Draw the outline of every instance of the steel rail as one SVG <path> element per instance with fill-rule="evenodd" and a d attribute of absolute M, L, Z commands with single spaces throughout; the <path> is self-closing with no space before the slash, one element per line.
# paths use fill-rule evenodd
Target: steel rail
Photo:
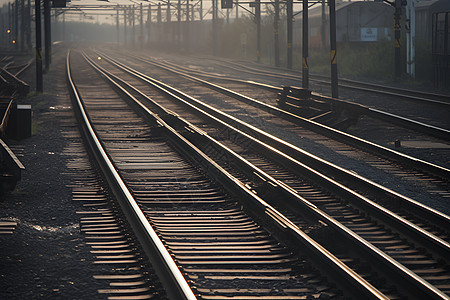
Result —
<path fill-rule="evenodd" d="M 149 60 L 140 58 L 140 60 L 161 67 L 185 77 L 191 80 L 202 83 L 212 89 L 261 109 L 272 114 L 279 116 L 315 132 L 351 145 L 360 149 L 384 156 L 392 160 L 401 162 L 411 167 L 420 169 L 450 181 L 450 170 L 441 166 L 419 159 L 410 156 L 377 144 L 324 125 L 296 115 L 276 107 L 227 89 L 193 76 L 176 71 Z"/>
<path fill-rule="evenodd" d="M 7 77 L 8 82 L 16 88 L 19 94 L 24 95 L 25 95 L 29 92 L 30 88 L 30 86 L 25 82 L 14 75 L 12 74 L 4 68 L 0 68 L 0 74 Z"/>
<path fill-rule="evenodd" d="M 30 59 L 20 70 L 19 70 L 13 75 L 17 77 L 20 75 L 31 66 L 31 65 L 35 60 L 35 58 Z"/>
<path fill-rule="evenodd" d="M 436 210 L 430 208 L 414 200 L 386 188 L 352 172 L 330 163 L 307 152 L 282 140 L 264 132 L 232 116 L 228 115 L 181 92 L 148 76 L 130 68 L 104 54 L 100 53 L 104 57 L 130 73 L 135 75 L 139 79 L 152 85 L 159 85 L 163 87 L 168 94 L 175 94 L 191 105 L 196 106 L 222 121 L 231 124 L 242 131 L 261 140 L 261 141 L 295 159 L 310 165 L 314 168 L 319 168 L 332 176 L 338 176 L 348 181 L 357 182 L 358 187 L 363 187 L 371 193 L 379 194 L 387 197 L 387 201 L 395 201 L 401 205 L 405 206 L 407 210 L 411 210 L 431 223 L 447 231 L 450 225 L 450 217 Z"/>
<path fill-rule="evenodd" d="M 331 104 L 331 107 L 338 107 L 342 109 L 349 109 L 356 113 L 374 118 L 395 124 L 399 126 L 434 136 L 438 138 L 450 141 L 450 130 L 431 125 L 408 118 L 387 112 L 361 104 L 345 100 L 329 97 L 313 92 L 311 95 L 314 100 L 325 101 Z M 204 77 L 231 82 L 255 86 L 261 88 L 277 93 L 283 92 L 283 88 L 278 87 L 254 81 L 230 78 L 217 74 L 213 74 L 196 70 L 197 71 L 190 70 L 181 66 L 177 66 L 169 62 L 165 62 L 163 63 L 154 61 L 164 66 L 164 65 L 168 65 L 176 70 L 180 69 L 191 74 L 196 74 Z M 292 96 L 288 96 L 288 100 L 293 100 L 291 104 L 300 104 L 305 101 L 306 100 L 296 98 Z M 141 57 L 135 55 L 131 55 L 137 59 Z M 318 106 L 322 108 L 323 104 Z M 299 100 L 303 101 L 295 103 Z"/>
<path fill-rule="evenodd" d="M 419 234 L 412 233 L 406 234 L 418 240 L 423 244 L 427 244 L 429 242 L 436 245 L 435 252 L 441 257 L 445 259 L 449 254 L 450 244 L 411 223 L 408 221 L 388 211 L 383 207 L 340 184 L 328 177 L 319 173 L 300 162 L 290 158 L 280 152 L 275 150 L 269 146 L 249 136 L 221 121 L 211 116 L 215 123 L 225 127 L 234 131 L 258 144 L 261 144 L 263 149 L 261 152 L 274 152 L 276 155 L 281 156 L 283 160 L 288 160 L 284 165 L 293 165 L 292 169 L 295 170 L 299 168 L 308 172 L 308 176 L 312 176 L 318 180 L 324 182 L 324 185 L 331 186 L 335 190 L 339 190 L 339 194 L 344 197 L 352 199 L 355 199 L 356 203 L 360 205 L 363 204 L 364 208 L 373 211 L 378 211 L 388 223 L 393 222 L 394 222 L 394 226 L 391 223 L 391 227 L 402 227 L 408 228 L 413 227 L 415 232 Z M 192 110 L 197 108 L 191 106 Z M 203 110 L 201 114 L 205 114 Z M 159 86 L 162 83 L 158 83 Z M 146 95 L 140 95 L 144 97 Z"/>
<path fill-rule="evenodd" d="M 433 94 L 417 91 L 409 91 L 402 89 L 380 85 L 345 79 L 340 79 L 339 87 L 360 90 L 385 95 L 403 98 L 430 104 L 439 105 L 445 107 L 450 107 L 450 97 L 446 95 Z M 257 74 L 264 74 L 268 76 L 279 78 L 280 76 L 299 81 L 302 77 L 298 75 L 280 74 L 276 74 L 266 71 L 249 67 L 245 67 L 252 71 L 240 70 L 241 71 Z M 312 76 L 325 78 L 327 80 L 311 79 L 314 81 L 323 84 L 329 84 L 329 78 L 325 76 L 317 75 Z M 222 66 L 234 69 L 228 65 L 232 64 L 241 68 L 245 68 L 237 63 L 228 61 L 225 63 L 217 63 Z M 426 96 L 438 98 L 440 100 L 427 98 Z M 350 84 L 342 84 L 342 82 L 346 82 Z M 413 94 L 419 94 L 422 96 L 416 96 Z M 406 94 L 400 94 L 399 91 Z"/>
<path fill-rule="evenodd" d="M 243 204 L 248 207 L 249 212 L 270 225 L 271 230 L 280 231 L 303 245 L 302 249 L 305 250 L 319 261 L 319 264 L 326 266 L 327 270 L 334 274 L 334 278 L 349 288 L 353 288 L 358 297 L 364 296 L 368 299 L 389 299 L 380 292 L 322 246 L 311 238 L 301 230 L 296 225 L 258 196 L 250 189 L 215 162 L 205 154 L 196 146 L 187 139 L 181 135 L 164 120 L 168 117 L 163 119 L 159 117 L 152 112 L 141 102 L 134 97 L 114 80 L 119 78 L 100 67 L 91 59 L 85 56 L 87 60 L 95 70 L 101 74 L 121 94 L 127 97 L 129 101 L 133 101 L 133 105 L 148 119 L 156 119 L 175 141 L 179 149 L 190 156 L 204 168 L 210 175 L 230 189 L 235 194 L 244 200 Z M 205 134 L 189 124 L 189 128 L 200 135 Z M 171 116 L 177 118 L 173 113 Z"/>
<path fill-rule="evenodd" d="M 395 278 L 396 282 L 402 282 L 405 280 L 411 285 L 407 288 L 409 295 L 419 295 L 416 293 L 423 293 L 421 297 L 436 297 L 436 299 L 446 299 L 447 296 L 411 271 L 359 236 L 320 210 L 308 201 L 300 196 L 291 188 L 285 184 L 275 179 L 260 169 L 256 167 L 219 142 L 215 140 L 207 134 L 190 123 L 173 114 L 169 117 L 164 118 L 167 122 L 178 123 L 180 128 L 190 128 L 187 131 L 189 136 L 193 135 L 197 145 L 214 145 L 224 153 L 235 160 L 241 170 L 246 170 L 247 176 L 263 179 L 260 183 L 254 183 L 255 186 L 263 185 L 265 187 L 252 187 L 258 195 L 262 194 L 261 189 L 271 190 L 279 196 L 283 196 L 300 206 L 310 214 L 314 215 L 317 221 L 318 219 L 335 229 L 342 237 L 347 239 L 357 247 L 366 251 L 370 249 L 369 256 L 382 266 L 395 273 L 399 277 Z M 105 74 L 116 79 L 150 102 L 155 103 L 154 101 L 135 88 L 118 77 L 97 66 Z M 363 198 L 352 191 L 347 190 L 347 197 L 351 196 Z M 273 150 L 253 138 L 254 142 L 259 143 L 266 147 L 265 150 Z M 447 242 L 446 254 L 449 254 L 449 246 Z M 330 178 L 320 179 L 325 180 L 332 181 Z M 290 163 L 301 163 L 291 160 Z M 172 94 L 168 96 L 179 98 Z M 222 122 L 216 119 L 216 122 L 220 123 Z M 177 100 L 183 101 L 181 98 Z M 393 274 L 389 274 L 394 278 Z M 370 201 L 366 198 L 365 201 Z M 163 113 L 168 112 L 164 110 Z"/>
<path fill-rule="evenodd" d="M 406 96 L 411 96 L 423 98 L 425 99 L 438 101 L 443 102 L 450 102 L 450 96 L 445 94 L 441 94 L 435 93 L 425 92 L 417 90 L 409 90 L 404 88 L 400 88 L 387 85 L 383 85 L 374 83 L 365 82 L 344 78 L 340 78 L 339 81 L 363 86 L 371 87 L 383 90 L 388 90 L 395 93 L 400 92 Z M 301 78 L 301 73 L 297 71 L 288 69 L 281 68 L 270 66 L 263 66 L 265 67 L 279 71 L 286 71 L 291 73 L 298 74 Z M 330 80 L 329 76 L 317 74 L 312 74 L 313 77 L 320 77 L 325 79 Z"/>
<path fill-rule="evenodd" d="M 66 73 L 69 90 L 74 105 L 74 109 L 81 125 L 84 136 L 101 169 L 109 184 L 109 185 L 120 204 L 146 253 L 156 265 L 155 269 L 164 286 L 169 297 L 173 299 L 197 299 L 171 256 L 141 210 L 120 176 L 117 171 L 113 163 L 108 156 L 96 134 L 94 129 L 91 124 L 80 95 L 72 79 L 70 64 L 70 50 L 66 59 Z"/>

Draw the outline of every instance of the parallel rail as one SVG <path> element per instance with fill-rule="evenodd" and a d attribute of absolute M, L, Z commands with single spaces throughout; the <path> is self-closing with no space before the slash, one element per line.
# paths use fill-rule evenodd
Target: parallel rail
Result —
<path fill-rule="evenodd" d="M 128 70 L 132 73 L 135 73 L 135 76 L 140 78 L 141 80 L 145 80 L 144 78 L 148 79 L 147 80 L 152 82 L 151 84 L 157 86 L 155 85 L 160 85 L 160 89 L 165 91 L 165 93 L 174 97 L 174 94 L 178 94 L 178 96 L 183 93 L 181 93 L 173 89 L 154 80 L 150 79 L 144 75 L 139 73 L 135 71 L 132 71 Z M 290 196 L 292 197 L 296 197 L 294 192 L 294 195 L 287 187 L 275 180 L 270 178 L 271 177 L 267 175 L 260 171 L 255 170 L 257 169 L 252 169 L 250 172 L 258 173 L 260 177 L 265 178 L 266 181 L 271 182 L 272 185 L 275 186 L 284 191 L 284 193 L 292 195 Z M 197 130 L 192 127 L 192 125 L 185 123 L 185 127 L 193 128 L 190 131 L 197 132 L 200 136 L 204 136 L 204 134 L 200 133 L 202 132 Z M 309 208 L 314 207 L 308 203 L 303 201 L 305 208 Z M 325 218 L 324 220 L 330 225 L 334 222 L 330 219 Z M 114 77 L 116 78 L 114 79 L 118 81 L 121 80 L 111 74 L 107 76 Z M 448 255 L 448 245 L 446 245 L 444 250 Z M 446 298 L 447 297 L 442 294 L 439 294 L 441 295 L 436 297 L 442 297 Z M 127 69 L 128 68 L 122 65 L 123 69 Z M 184 95 L 183 95 L 184 100 L 188 96 Z M 171 114 L 166 112 L 165 114 L 169 115 Z M 127 85 L 124 81 L 122 84 Z M 120 64 L 116 62 L 117 65 L 121 65 Z M 409 272 L 405 270 L 403 270 L 407 273 Z M 243 168 L 246 165 L 242 165 Z M 173 114 L 171 118 L 175 117 L 173 116 Z M 130 88 L 129 84 L 128 87 Z M 420 278 L 419 281 L 421 281 Z M 431 289 L 433 289 L 432 286 Z M 101 71 L 104 72 L 106 71 Z"/>
<path fill-rule="evenodd" d="M 141 61 L 146 62 L 165 69 L 207 86 L 214 90 L 244 102 L 292 122 L 323 135 L 340 141 L 366 151 L 377 154 L 392 160 L 400 162 L 410 167 L 422 170 L 440 177 L 446 180 L 450 180 L 450 170 L 441 166 L 424 161 L 385 147 L 376 144 L 324 125 L 298 116 L 271 105 L 262 102 L 243 95 L 204 80 L 167 67 L 148 59 L 135 57 Z"/>
<path fill-rule="evenodd" d="M 226 123 L 231 124 L 238 130 L 250 135 L 293 158 L 306 164 L 310 167 L 321 170 L 330 177 L 336 177 L 348 182 L 356 182 L 356 186 L 370 193 L 383 195 L 387 198 L 386 203 L 393 201 L 398 205 L 416 213 L 444 230 L 448 229 L 450 225 L 450 217 L 436 210 L 430 208 L 412 199 L 403 196 L 354 173 L 317 157 L 299 148 L 281 140 L 242 121 L 196 99 L 180 91 L 135 70 L 102 53 L 102 57 L 108 59 L 116 66 L 142 81 L 153 86 L 162 87 L 165 93 L 169 95 L 174 95 L 182 99 L 187 107 L 194 107 L 203 110 L 214 117 Z"/>
<path fill-rule="evenodd" d="M 388 86 L 364 82 L 354 80 L 344 79 L 340 78 L 339 81 L 339 86 L 341 87 L 375 93 L 385 95 L 404 98 L 412 101 L 416 101 L 424 103 L 429 103 L 444 107 L 450 107 L 450 96 L 442 94 L 430 93 L 414 90 L 409 90 Z M 255 72 L 262 73 L 268 76 L 284 77 L 298 80 L 302 78 L 300 72 L 297 72 L 290 70 L 277 69 L 277 73 L 270 72 L 257 68 L 245 67 L 238 63 L 229 61 L 225 63 L 216 62 L 223 66 L 228 68 L 232 65 L 239 67 L 242 72 L 244 68 L 251 72 Z M 312 80 L 319 83 L 330 84 L 329 77 L 312 73 Z M 286 71 L 291 73 L 295 73 L 295 75 L 291 75 L 284 73 L 279 73 L 279 71 Z M 321 78 L 319 79 L 314 79 L 314 77 Z"/>
<path fill-rule="evenodd" d="M 118 173 L 112 161 L 111 161 L 96 134 L 94 129 L 91 124 L 79 93 L 72 79 L 70 64 L 70 51 L 66 60 L 66 74 L 70 93 L 73 101 L 76 114 L 79 118 L 84 136 L 102 171 L 120 204 L 136 234 L 141 244 L 149 256 L 153 258 L 152 262 L 156 264 L 156 269 L 165 286 L 168 295 L 174 299 L 196 299 L 196 298 L 174 261 L 145 216 Z"/>
<path fill-rule="evenodd" d="M 253 193 L 253 192 L 204 154 L 198 151 L 196 146 L 180 135 L 179 137 L 184 144 L 178 148 L 190 156 L 204 168 L 208 170 L 208 174 L 218 181 L 225 185 L 232 193 L 237 195 L 239 199 L 243 200 L 242 204 L 258 218 L 262 220 L 268 227 L 276 231 L 280 231 L 294 241 L 297 246 L 301 245 L 301 250 L 312 256 L 317 263 L 324 266 L 330 274 L 349 289 L 354 291 L 349 293 L 356 293 L 370 299 L 385 299 L 385 297 L 357 274 L 336 258 L 324 248 L 304 233 L 294 224 L 272 207 Z M 139 109 L 148 116 L 153 114 L 144 105 L 134 100 Z M 131 98 L 129 93 L 115 83 L 113 79 L 109 79 L 112 84 L 118 89 L 121 90 L 123 95 Z M 110 78 L 111 74 L 106 73 L 104 70 L 96 69 L 107 78 Z M 166 119 L 157 121 L 165 127 L 172 128 L 166 123 Z M 169 129 L 174 135 L 176 129 Z M 192 130 L 197 131 L 195 128 L 187 124 Z M 94 64 L 92 60 L 89 61 Z"/>
<path fill-rule="evenodd" d="M 450 130 L 431 125 L 408 118 L 404 117 L 360 104 L 340 99 L 333 98 L 314 93 L 311 94 L 313 102 L 307 102 L 311 105 L 320 109 L 324 109 L 324 101 L 329 104 L 329 109 L 347 109 L 358 115 L 366 115 L 370 117 L 395 124 L 401 127 L 410 129 L 437 137 L 449 141 L 450 139 Z M 193 71 L 167 62 L 163 63 L 155 61 L 151 61 L 162 67 L 170 68 L 175 71 L 180 71 L 181 70 L 186 74 L 196 74 L 199 76 L 225 81 L 232 82 L 254 86 L 271 91 L 275 93 L 283 93 L 283 88 L 248 80 L 234 79 L 199 71 Z M 305 100 L 290 96 L 288 96 L 288 104 L 295 105 L 301 105 Z M 314 100 L 320 101 L 320 103 L 314 103 Z M 134 56 L 135 58 L 142 59 L 141 57 Z"/>

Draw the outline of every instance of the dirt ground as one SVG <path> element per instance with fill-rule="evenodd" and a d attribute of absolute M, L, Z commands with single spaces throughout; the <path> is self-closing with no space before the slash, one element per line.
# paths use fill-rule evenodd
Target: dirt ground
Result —
<path fill-rule="evenodd" d="M 0 221 L 7 220 L 17 222 L 17 226 L 12 235 L 0 235 L 0 299 L 105 299 L 96 291 L 100 284 L 92 277 L 95 269 L 92 264 L 93 258 L 79 229 L 79 217 L 76 213 L 81 205 L 73 202 L 69 185 L 72 181 L 70 169 L 68 165 L 73 158 L 71 152 L 66 150 L 74 143 L 78 143 L 79 139 L 70 106 L 70 100 L 67 93 L 64 73 L 65 51 L 61 49 L 54 54 L 51 68 L 44 77 L 44 94 L 35 94 L 34 79 L 35 73 L 34 66 L 28 70 L 23 79 L 31 84 L 31 92 L 26 99 L 20 99 L 19 103 L 32 105 L 33 118 L 32 137 L 17 141 L 9 140 L 7 142 L 25 166 L 21 180 L 14 191 L 6 196 L 0 204 Z"/>

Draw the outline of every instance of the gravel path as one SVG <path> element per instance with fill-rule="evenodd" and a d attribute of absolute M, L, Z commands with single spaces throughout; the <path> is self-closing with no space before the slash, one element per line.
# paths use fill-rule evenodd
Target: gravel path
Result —
<path fill-rule="evenodd" d="M 33 113 L 33 137 L 18 141 L 7 141 L 26 168 L 15 190 L 0 203 L 0 220 L 11 220 L 17 222 L 17 227 L 12 235 L 0 236 L 0 299 L 105 299 L 97 291 L 101 283 L 92 278 L 96 268 L 92 264 L 93 258 L 84 242 L 84 238 L 79 229 L 79 216 L 75 213 L 82 206 L 72 201 L 71 189 L 68 185 L 72 182 L 71 172 L 68 166 L 69 162 L 74 159 L 69 149 L 80 142 L 78 133 L 70 107 L 70 100 L 66 91 L 64 72 L 65 51 L 60 51 L 54 55 L 51 69 L 44 77 L 44 94 L 31 93 L 27 99 L 21 99 L 20 103 L 31 104 Z M 24 79 L 31 83 L 32 92 L 34 90 L 34 66 L 26 74 Z"/>

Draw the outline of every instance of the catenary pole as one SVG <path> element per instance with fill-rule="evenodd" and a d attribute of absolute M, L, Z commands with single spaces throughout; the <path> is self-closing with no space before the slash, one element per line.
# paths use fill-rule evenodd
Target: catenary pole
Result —
<path fill-rule="evenodd" d="M 303 0 L 302 22 L 303 26 L 302 31 L 303 31 L 302 36 L 302 64 L 303 68 L 302 77 L 303 82 L 302 83 L 302 87 L 306 89 L 309 89 L 309 77 L 308 54 L 309 43 L 308 24 L 308 17 L 309 19 L 308 12 L 308 0 Z"/>
<path fill-rule="evenodd" d="M 287 18 L 287 68 L 292 70 L 293 55 L 292 51 L 293 51 L 292 47 L 293 37 L 293 0 L 287 0 L 286 4 Z"/>
<path fill-rule="evenodd" d="M 39 92 L 43 92 L 43 84 L 42 63 L 42 50 L 41 23 L 41 5 L 40 0 L 35 0 L 35 26 L 36 48 L 36 91 Z"/>
<path fill-rule="evenodd" d="M 332 98 L 339 98 L 338 91 L 338 71 L 337 66 L 336 31 L 336 17 L 335 4 L 335 0 L 329 0 L 330 23 L 330 50 L 331 72 L 331 82 Z"/>
<path fill-rule="evenodd" d="M 45 38 L 44 36 L 45 46 L 45 70 L 48 71 L 51 63 L 51 29 L 50 8 L 50 0 L 43 0 L 44 2 L 44 30 Z"/>
<path fill-rule="evenodd" d="M 275 66 L 278 67 L 280 66 L 280 62 L 279 43 L 279 33 L 280 13 L 280 2 L 279 0 L 275 0 L 274 15 L 274 50 L 275 62 Z"/>

